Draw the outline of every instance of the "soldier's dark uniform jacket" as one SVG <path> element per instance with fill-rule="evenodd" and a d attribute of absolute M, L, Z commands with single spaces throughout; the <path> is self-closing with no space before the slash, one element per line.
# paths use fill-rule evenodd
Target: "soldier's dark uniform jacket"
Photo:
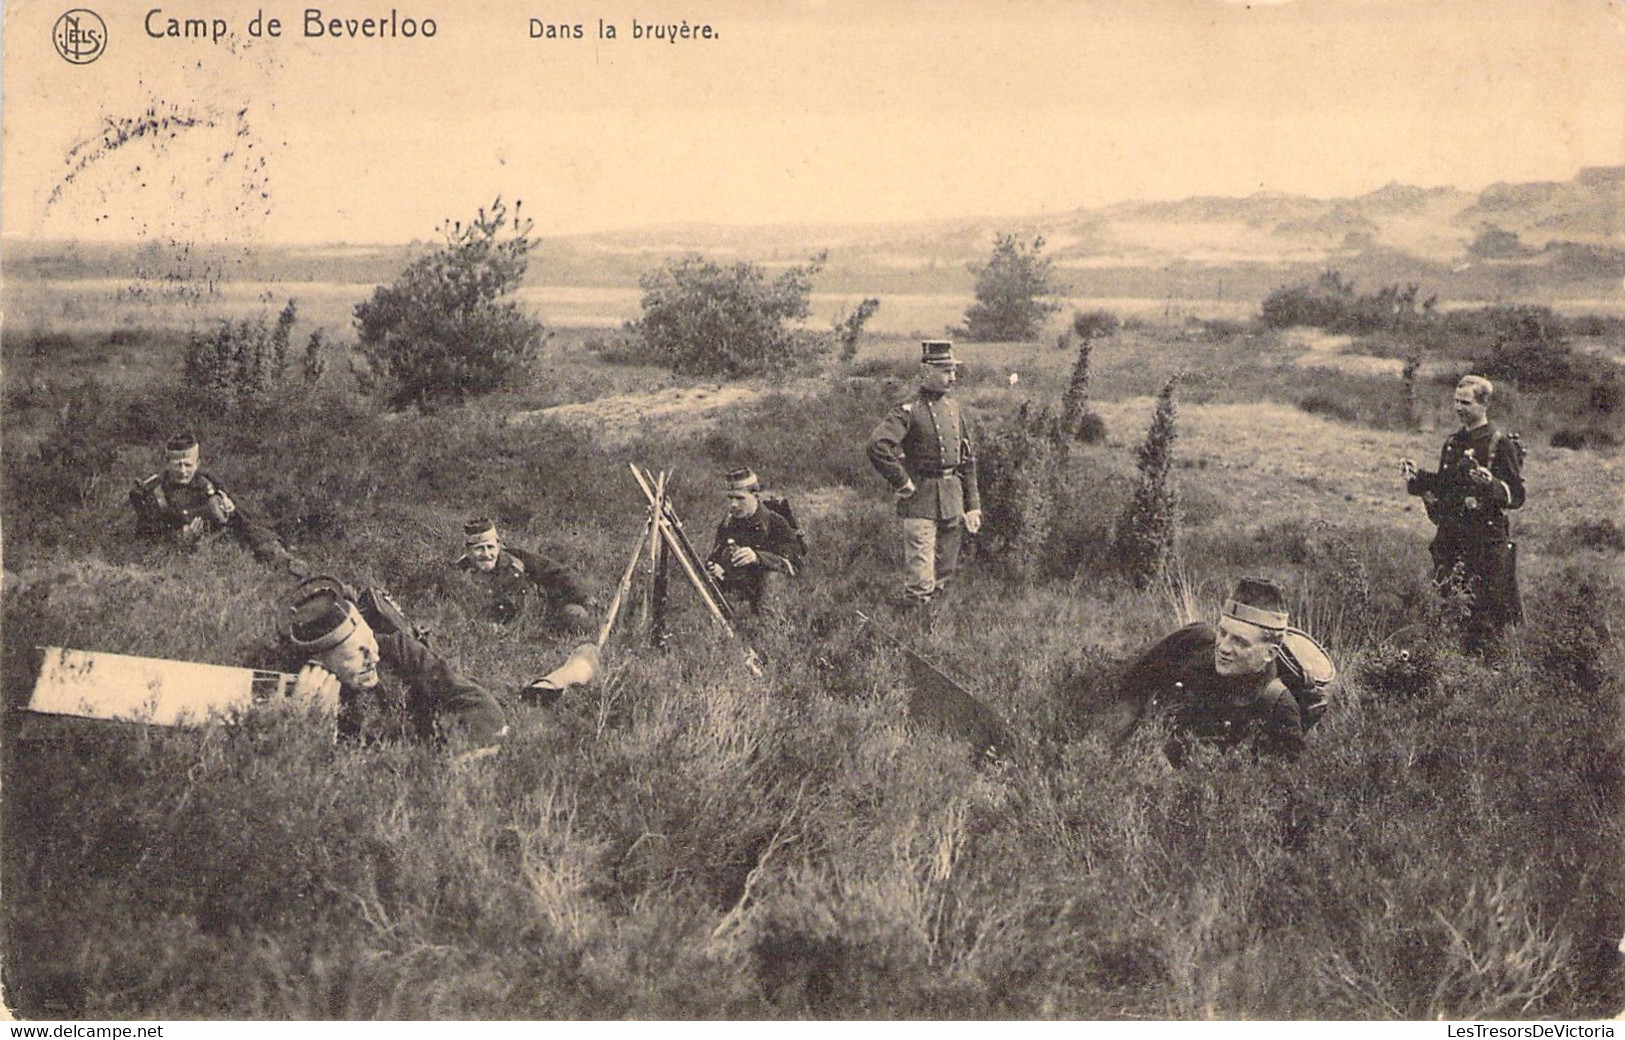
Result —
<path fill-rule="evenodd" d="M 1140 719 L 1165 711 L 1173 731 L 1165 750 L 1171 762 L 1181 765 L 1193 743 L 1201 742 L 1227 748 L 1250 742 L 1258 753 L 1293 759 L 1304 749 L 1304 733 L 1298 702 L 1277 674 L 1274 662 L 1262 673 L 1243 676 L 1222 676 L 1216 671 L 1214 657 L 1218 632 L 1214 626 L 1200 621 L 1176 630 L 1145 652 L 1125 673 L 1120 690 L 1124 700 L 1138 705 Z"/>
<path fill-rule="evenodd" d="M 1407 483 L 1408 493 L 1425 497 L 1429 517 L 1438 527 L 1430 547 L 1436 583 L 1449 583 L 1458 565 L 1474 597 L 1473 620 L 1476 627 L 1494 627 L 1521 619 L 1514 554 L 1507 511 L 1523 506 L 1526 494 L 1521 469 L 1521 446 L 1490 422 L 1469 430 L 1457 430 L 1444 443 L 1437 472 L 1418 471 Z M 1467 474 L 1479 464 L 1488 469 L 1494 479 L 1489 484 L 1475 484 Z"/>
<path fill-rule="evenodd" d="M 350 739 L 411 738 L 484 746 L 497 742 L 507 725 L 504 713 L 494 696 L 406 632 L 375 633 L 379 649 L 379 684 L 371 689 L 340 688 L 339 735 Z"/>
<path fill-rule="evenodd" d="M 876 427 L 866 448 L 870 462 L 895 493 L 912 481 L 917 491 L 897 504 L 897 515 L 904 518 L 950 520 L 981 507 L 973 442 L 959 402 L 948 396 L 921 390 L 914 399 L 897 405 Z"/>
<path fill-rule="evenodd" d="M 753 610 L 761 610 L 769 574 L 778 573 L 795 576 L 803 565 L 800 542 L 787 520 L 774 510 L 760 504 L 752 515 L 742 518 L 727 517 L 718 525 L 713 548 L 707 560 L 722 566 L 723 576 L 719 583 L 732 604 L 745 604 Z M 731 550 L 736 546 L 756 550 L 758 558 L 756 565 L 740 567 L 730 563 Z"/>
<path fill-rule="evenodd" d="M 465 554 L 457 560 L 457 566 L 490 584 L 492 610 L 498 620 L 509 621 L 523 615 L 530 597 L 540 594 L 551 598 L 554 612 L 566 605 L 586 606 L 589 598 L 570 571 L 562 565 L 541 554 L 517 548 L 503 547 L 493 568 L 490 572 L 480 572 L 472 559 Z"/>
<path fill-rule="evenodd" d="M 229 496 L 222 485 L 202 471 L 197 471 L 188 483 L 178 484 L 171 481 L 163 471 L 136 482 L 129 495 L 129 500 L 136 513 L 138 529 L 146 536 L 174 538 L 195 519 L 201 518 L 209 530 L 228 529 L 244 540 L 255 556 L 263 561 L 285 557 L 287 553 L 275 533 L 246 514 Z M 211 502 L 218 496 L 233 504 L 223 523 Z"/>

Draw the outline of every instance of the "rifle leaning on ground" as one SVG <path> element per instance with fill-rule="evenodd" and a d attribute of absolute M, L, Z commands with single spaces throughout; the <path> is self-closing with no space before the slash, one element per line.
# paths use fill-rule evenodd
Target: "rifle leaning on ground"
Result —
<path fill-rule="evenodd" d="M 685 533 L 681 519 L 665 493 L 671 473 L 667 470 L 655 475 L 631 462 L 629 468 L 648 501 L 648 513 L 620 579 L 595 643 L 578 645 L 564 665 L 527 686 L 525 691 L 546 701 L 571 686 L 590 681 L 601 672 L 601 650 L 610 637 L 631 593 L 636 572 L 647 550 L 653 569 L 653 584 L 648 596 L 648 615 L 658 640 L 665 607 L 664 561 L 674 556 L 716 623 L 732 641 L 739 638 L 731 623 L 735 611 L 707 569 Z M 746 666 L 758 677 L 762 674 L 753 652 L 746 648 Z"/>

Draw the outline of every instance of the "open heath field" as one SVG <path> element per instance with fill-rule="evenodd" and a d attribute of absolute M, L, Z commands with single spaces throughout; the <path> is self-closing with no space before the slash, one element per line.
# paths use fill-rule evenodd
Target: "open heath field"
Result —
<path fill-rule="evenodd" d="M 446 658 L 505 699 L 514 733 L 499 755 L 457 766 L 431 747 L 335 744 L 322 717 L 269 710 L 194 729 L 62 725 L 26 733 L 10 712 L 3 748 L 3 975 L 6 1005 L 19 1017 L 512 1019 L 1041 1018 L 1517 1019 L 1610 1017 L 1625 1007 L 1625 766 L 1621 463 L 1616 446 L 1554 447 L 1551 399 L 1509 386 L 1492 416 L 1527 440 L 1528 505 L 1514 516 L 1528 621 L 1487 657 L 1464 656 L 1427 579 L 1429 523 L 1398 477 L 1399 457 L 1436 461 L 1459 358 L 1428 355 L 1412 401 L 1389 367 L 1304 365 L 1305 355 L 1366 356 L 1212 313 L 1192 320 L 1151 311 L 1093 346 L 1090 404 L 1106 434 L 1046 462 L 1052 494 L 1025 567 L 978 543 L 947 597 L 924 616 L 896 608 L 902 552 L 888 498 L 862 452 L 869 430 L 913 380 L 918 341 L 964 307 L 882 308 L 855 359 L 726 383 L 612 360 L 626 301 L 581 297 L 578 323 L 531 299 L 553 327 L 523 386 L 426 412 L 385 412 L 355 385 L 346 295 L 301 291 L 293 343 L 326 326 L 335 341 L 324 371 L 307 385 L 234 410 L 211 408 L 181 380 L 187 325 L 38 294 L 30 321 L 5 328 L 4 673 L 8 708 L 29 696 L 28 647 L 45 644 L 232 665 L 274 663 L 277 609 L 292 580 L 224 540 L 185 555 L 137 541 L 124 498 L 176 429 L 196 432 L 205 466 L 320 571 L 388 588 Z M 573 643 L 530 620 L 496 626 L 452 563 L 468 515 L 494 515 L 509 541 L 566 560 L 605 608 L 645 516 L 627 461 L 673 471 L 672 497 L 703 553 L 722 508 L 721 472 L 748 464 L 797 505 L 812 545 L 809 566 L 754 638 L 761 675 L 716 631 L 686 585 L 675 585 L 671 641 L 651 648 L 633 610 L 606 647 L 604 675 L 547 709 L 519 704 L 510 690 L 562 663 Z M 1114 750 L 1099 724 L 1127 659 L 1183 620 L 1211 616 L 1240 575 L 1274 577 L 1341 670 L 1332 705 L 1296 764 L 1207 751 L 1173 770 L 1151 728 Z M 1159 388 L 1179 372 L 1173 476 L 1183 521 L 1165 580 L 1136 590 L 1110 551 Z M 1075 354 L 1053 342 L 957 346 L 970 364 L 956 393 L 989 443 L 1062 396 Z M 875 625 L 932 661 L 989 706 L 1020 739 L 995 760 L 909 716 L 906 661 Z M 236 317 L 279 310 L 282 293 L 231 302 Z"/>

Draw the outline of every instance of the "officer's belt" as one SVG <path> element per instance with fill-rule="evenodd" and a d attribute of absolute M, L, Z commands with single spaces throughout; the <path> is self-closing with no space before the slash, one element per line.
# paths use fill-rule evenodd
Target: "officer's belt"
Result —
<path fill-rule="evenodd" d="M 906 467 L 912 472 L 920 476 L 928 478 L 939 478 L 956 474 L 960 467 L 959 463 L 949 466 L 926 466 L 910 464 Z"/>

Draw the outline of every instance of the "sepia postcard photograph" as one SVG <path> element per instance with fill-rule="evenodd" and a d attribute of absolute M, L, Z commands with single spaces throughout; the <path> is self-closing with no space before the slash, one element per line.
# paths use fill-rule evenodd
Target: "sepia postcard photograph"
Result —
<path fill-rule="evenodd" d="M 1476 1038 L 1487 1021 L 1522 1023 L 1518 1036 L 1610 1037 L 1625 996 L 1625 4 L 1614 0 L 13 0 L 0 10 L 0 677 L 0 999 L 5 1017 L 36 1022 L 743 1022 L 1411 1022 Z"/>

